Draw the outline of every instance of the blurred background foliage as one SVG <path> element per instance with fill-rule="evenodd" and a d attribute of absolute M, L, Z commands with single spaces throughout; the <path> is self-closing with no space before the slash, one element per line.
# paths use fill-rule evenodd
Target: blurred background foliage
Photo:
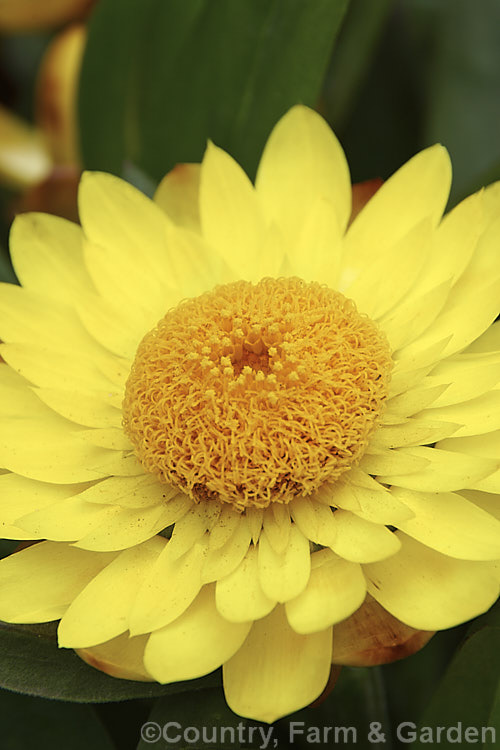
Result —
<path fill-rule="evenodd" d="M 77 220 L 76 189 L 82 168 L 114 171 L 151 195 L 162 176 L 178 162 L 200 161 L 208 137 L 231 152 L 253 178 L 263 144 L 276 120 L 298 101 L 317 108 L 331 124 L 346 150 L 354 182 L 387 177 L 419 149 L 439 141 L 450 150 L 455 171 L 450 205 L 500 176 L 500 0 L 281 0 L 0 0 L 0 281 L 16 281 L 7 253 L 9 227 L 16 212 L 42 210 Z M 150 716 L 159 723 L 183 717 L 186 725 L 238 725 L 239 720 L 222 702 L 218 674 L 190 684 L 161 687 L 114 680 L 85 666 L 73 653 L 56 649 L 53 627 L 0 629 L 0 745 L 3 750 L 34 748 L 125 750 L 150 747 L 139 736 L 140 725 Z M 370 669 L 343 669 L 334 691 L 320 706 L 303 710 L 292 718 L 309 726 L 358 726 L 358 748 L 371 747 L 366 736 L 370 720 L 381 722 L 386 733 L 385 748 L 408 746 L 398 741 L 394 728 L 402 721 L 431 725 L 495 726 L 500 739 L 500 613 L 498 607 L 473 623 L 436 635 L 422 651 L 401 662 Z M 288 718 L 275 725 L 281 747 L 288 747 Z M 9 554 L 16 544 L 2 542 L 0 554 Z"/>

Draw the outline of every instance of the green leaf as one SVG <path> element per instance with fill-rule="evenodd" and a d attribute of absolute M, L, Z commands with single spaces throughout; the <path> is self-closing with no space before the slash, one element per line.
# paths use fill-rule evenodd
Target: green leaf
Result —
<path fill-rule="evenodd" d="M 297 0 L 219 0 L 215 3 L 208 0 L 187 3 L 177 0 L 168 3 L 157 0 L 157 14 L 149 31 L 144 61 L 139 112 L 142 150 L 138 160 L 147 173 L 159 178 L 178 161 L 200 161 L 208 137 L 230 152 L 252 177 L 266 139 L 273 125 L 290 106 L 298 102 L 314 105 L 318 96 L 331 49 L 347 5 L 347 0 L 317 0 L 307 3 Z"/>
<path fill-rule="evenodd" d="M 96 703 L 127 700 L 137 698 L 149 698 L 164 695 L 196 690 L 220 684 L 220 675 L 216 672 L 200 680 L 163 685 L 155 683 L 137 682 L 113 678 L 88 666 L 72 650 L 58 649 L 54 639 L 54 628 L 52 624 L 13 628 L 4 624 L 0 631 L 0 687 L 24 694 L 80 703 Z"/>
<path fill-rule="evenodd" d="M 500 125 L 500 4 L 497 0 L 483 0 L 480 9 L 468 0 L 446 0 L 442 5 L 442 11 L 436 33 L 436 48 L 430 84 L 430 93 L 425 134 L 427 143 L 442 142 L 450 151 L 454 169 L 452 200 L 455 201 L 480 185 L 483 177 L 487 174 L 490 181 L 500 178 L 500 140 L 498 136 Z"/>
<path fill-rule="evenodd" d="M 93 15 L 82 70 L 80 100 L 80 125 L 84 163 L 88 167 L 121 173 L 125 159 L 129 159 L 147 175 L 157 181 L 179 161 L 201 161 L 208 137 L 229 151 L 253 176 L 264 143 L 273 125 L 288 108 L 298 102 L 315 105 L 333 43 L 349 0 L 315 0 L 306 4 L 301 0 L 189 0 L 101 0 Z"/>
<path fill-rule="evenodd" d="M 121 175 L 124 161 L 127 154 L 127 143 L 130 111 L 138 49 L 144 35 L 144 24 L 155 0 L 100 0 L 91 16 L 80 78 L 79 93 L 79 128 L 83 163 L 87 169 L 98 169 Z"/>
<path fill-rule="evenodd" d="M 470 634 L 458 650 L 419 724 L 419 731 L 423 731 L 423 727 L 430 727 L 436 735 L 436 727 L 451 728 L 461 723 L 464 732 L 467 727 L 476 727 L 480 733 L 476 736 L 480 739 L 482 727 L 492 726 L 498 736 L 500 732 L 499 683 L 500 665 L 500 627 L 497 612 L 488 613 L 483 621 L 474 623 L 470 630 Z M 450 738 L 443 736 L 439 743 L 441 747 L 457 747 L 457 738 L 452 734 Z M 417 748 L 423 748 L 429 746 L 424 734 L 413 746 Z M 485 743 L 485 747 L 492 747 L 491 735 L 485 735 L 491 744 Z"/>
<path fill-rule="evenodd" d="M 113 750 L 114 746 L 92 707 L 82 705 L 55 703 L 42 699 L 0 691 L 0 709 L 1 747 L 5 750 L 21 750 L 25 748 L 63 748 L 67 750 Z"/>
<path fill-rule="evenodd" d="M 335 130 L 342 128 L 352 109 L 359 88 L 366 76 L 386 22 L 394 3 L 393 0 L 352 0 L 336 44 L 327 75 L 323 98 L 326 116 Z"/>
<path fill-rule="evenodd" d="M 187 750 L 207 748 L 227 747 L 236 750 L 248 746 L 245 741 L 248 737 L 246 721 L 232 712 L 228 707 L 222 689 L 208 689 L 196 694 L 187 693 L 170 696 L 157 700 L 150 715 L 141 729 L 141 739 L 136 750 L 146 750 L 154 745 L 155 750 L 165 750 L 170 747 L 179 750 Z"/>

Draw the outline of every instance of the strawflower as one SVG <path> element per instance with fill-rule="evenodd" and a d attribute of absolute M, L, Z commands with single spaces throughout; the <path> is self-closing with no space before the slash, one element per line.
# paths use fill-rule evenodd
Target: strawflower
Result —
<path fill-rule="evenodd" d="M 0 562 L 0 618 L 13 624 L 59 620 L 59 645 L 84 651 L 86 658 L 121 676 L 167 683 L 201 677 L 222 665 L 226 700 L 237 714 L 269 722 L 309 704 L 321 694 L 329 678 L 337 628 L 344 638 L 350 620 L 375 606 L 415 631 L 449 628 L 487 611 L 499 594 L 500 325 L 494 323 L 500 300 L 500 189 L 498 184 L 465 200 L 443 218 L 452 176 L 447 152 L 439 145 L 419 153 L 380 188 L 350 225 L 351 189 L 347 164 L 339 143 L 319 114 L 296 106 L 276 125 L 265 148 L 254 187 L 232 157 L 210 144 L 201 166 L 181 165 L 164 179 L 153 202 L 116 176 L 85 173 L 78 193 L 82 228 L 63 219 L 37 214 L 20 216 L 11 233 L 12 260 L 23 288 L 2 284 L 0 299 L 0 400 L 1 519 L 4 538 L 41 541 Z"/>

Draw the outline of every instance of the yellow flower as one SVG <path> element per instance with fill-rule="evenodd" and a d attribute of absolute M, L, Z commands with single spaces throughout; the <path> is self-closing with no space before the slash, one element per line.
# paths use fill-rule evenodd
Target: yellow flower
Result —
<path fill-rule="evenodd" d="M 442 219 L 451 181 L 448 153 L 438 145 L 417 155 L 384 184 L 347 229 L 351 208 L 350 176 L 341 147 L 319 114 L 296 106 L 276 126 L 264 151 L 254 188 L 232 157 L 210 144 L 201 167 L 182 165 L 165 178 L 153 202 L 119 179 L 105 174 L 84 174 L 79 195 L 82 229 L 62 219 L 37 214 L 18 217 L 11 233 L 12 261 L 24 288 L 3 284 L 0 299 L 0 353 L 7 364 L 0 367 L 0 451 L 3 535 L 8 538 L 44 540 L 0 562 L 0 617 L 9 622 L 36 622 L 59 619 L 59 645 L 86 651 L 89 661 L 114 663 L 120 675 L 167 682 L 196 678 L 222 666 L 227 704 L 238 714 L 270 722 L 315 700 L 327 683 L 332 659 L 332 628 L 358 611 L 368 594 L 392 615 L 416 630 L 449 628 L 487 610 L 498 596 L 500 449 L 500 324 L 494 324 L 500 293 L 500 186 L 473 195 Z"/>

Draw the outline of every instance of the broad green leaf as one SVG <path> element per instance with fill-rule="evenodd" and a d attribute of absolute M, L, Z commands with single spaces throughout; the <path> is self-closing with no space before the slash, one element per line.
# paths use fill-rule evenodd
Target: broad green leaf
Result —
<path fill-rule="evenodd" d="M 252 176 L 266 139 L 273 125 L 290 106 L 298 102 L 315 105 L 333 43 L 347 5 L 346 0 L 316 0 L 306 3 L 301 0 L 225 0 L 198 0 L 191 2 L 157 0 L 157 13 L 149 30 L 141 77 L 142 83 L 139 110 L 141 149 L 139 163 L 147 173 L 160 179 L 177 161 L 200 161 L 208 137 L 232 154 Z"/>
<path fill-rule="evenodd" d="M 165 685 L 117 679 L 104 674 L 86 665 L 72 650 L 58 649 L 53 637 L 53 625 L 14 629 L 4 624 L 0 631 L 0 687 L 24 694 L 80 703 L 99 703 L 140 698 L 148 698 L 188 691 L 192 691 L 220 684 L 220 675 L 216 672 L 199 680 Z"/>
<path fill-rule="evenodd" d="M 279 117 L 296 102 L 315 105 L 333 44 L 349 0 L 315 0 L 306 4 L 301 0 L 160 0 L 101 0 L 93 15 L 82 70 L 80 100 L 80 126 L 85 167 L 121 172 L 126 158 L 157 182 L 179 161 L 201 161 L 208 137 L 227 150 L 253 175 L 266 138 Z"/>
<path fill-rule="evenodd" d="M 0 745 L 3 750 L 21 750 L 25 748 L 62 748 L 69 750 L 114 750 L 114 746 L 92 707 L 83 705 L 57 703 L 38 698 L 12 693 L 2 690 L 0 694 L 0 716 L 1 736 Z"/>
<path fill-rule="evenodd" d="M 79 128 L 83 163 L 87 169 L 97 169 L 121 175 L 127 152 L 127 140 L 130 134 L 133 92 L 137 82 L 134 76 L 139 45 L 143 42 L 145 21 L 155 0 L 100 0 L 91 15 L 87 42 L 81 69 L 79 96 Z"/>
<path fill-rule="evenodd" d="M 481 748 L 481 730 L 485 727 L 492 727 L 499 737 L 500 731 L 499 690 L 500 660 L 500 630 L 497 614 L 491 615 L 491 625 L 487 623 L 477 629 L 476 622 L 471 629 L 472 633 L 458 650 L 419 724 L 420 732 L 425 727 L 431 727 L 435 733 L 438 725 L 447 728 L 457 726 L 460 721 L 462 728 L 473 727 L 478 729 L 477 739 Z M 441 747 L 457 747 L 457 738 L 452 734 L 448 740 L 445 735 L 440 742 Z M 428 746 L 425 735 L 421 735 L 420 741 L 411 746 L 422 749 Z M 491 734 L 486 734 L 484 747 L 492 747 Z M 463 736 L 462 742 L 467 743 Z"/>
<path fill-rule="evenodd" d="M 209 689 L 196 693 L 185 693 L 162 698 L 155 702 L 152 712 L 140 730 L 141 738 L 136 750 L 146 750 L 152 746 L 157 750 L 165 750 L 172 748 L 183 750 L 226 747 L 236 750 L 245 747 L 253 747 L 247 744 L 248 734 L 247 722 L 229 709 L 225 701 L 222 689 Z M 257 731 L 253 738 L 258 738 L 255 747 L 261 746 L 260 735 Z M 250 722 L 251 726 L 256 726 L 258 722 Z"/>
<path fill-rule="evenodd" d="M 483 176 L 488 175 L 488 181 L 500 178 L 500 95 L 500 3 L 496 0 L 483 0 L 479 5 L 468 0 L 446 0 L 440 3 L 441 9 L 438 27 L 434 29 L 436 48 L 432 73 L 429 82 L 429 101 L 425 129 L 426 142 L 442 142 L 450 151 L 454 169 L 452 200 L 455 201 L 480 185 Z"/>
<path fill-rule="evenodd" d="M 389 14 L 394 4 L 394 0 L 352 0 L 340 32 L 328 70 L 323 95 L 325 114 L 335 130 L 342 128 L 351 111 L 359 88 L 370 66 Z"/>

